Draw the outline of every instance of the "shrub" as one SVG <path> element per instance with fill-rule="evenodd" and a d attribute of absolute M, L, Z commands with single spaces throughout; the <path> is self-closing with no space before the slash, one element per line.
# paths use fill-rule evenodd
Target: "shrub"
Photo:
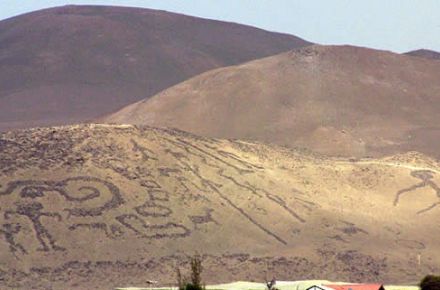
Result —
<path fill-rule="evenodd" d="M 179 266 L 178 268 L 177 266 L 176 271 L 178 287 L 179 290 L 185 290 L 185 287 L 188 282 L 187 283 L 186 277 L 182 276 Z"/>
<path fill-rule="evenodd" d="M 428 275 L 424 277 L 420 283 L 419 287 L 420 285 L 421 290 L 440 290 L 440 276 L 430 275 Z"/>
<path fill-rule="evenodd" d="M 179 268 L 176 269 L 178 288 L 180 290 L 205 290 L 205 287 L 202 282 L 201 276 L 202 270 L 203 272 L 202 261 L 200 255 L 196 254 L 190 259 L 190 278 L 183 276 Z"/>

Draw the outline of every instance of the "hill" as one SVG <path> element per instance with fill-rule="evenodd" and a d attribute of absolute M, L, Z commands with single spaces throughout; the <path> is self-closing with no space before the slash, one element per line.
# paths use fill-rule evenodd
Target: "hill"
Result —
<path fill-rule="evenodd" d="M 175 265 L 184 266 L 187 256 L 197 251 L 203 254 L 206 283 L 214 283 L 237 280 L 262 281 L 265 271 L 281 280 L 326 279 L 350 281 L 366 281 L 397 282 L 416 281 L 425 273 L 439 271 L 440 257 L 438 237 L 440 228 L 435 221 L 440 217 L 439 182 L 440 166 L 437 162 L 415 152 L 378 159 L 347 160 L 325 158 L 283 148 L 248 142 L 203 138 L 180 131 L 128 126 L 83 125 L 26 130 L 0 134 L 0 141 L 0 285 L 0 289 L 111 289 L 117 287 L 143 284 L 148 279 L 160 281 L 160 286 L 175 282 Z"/>
<path fill-rule="evenodd" d="M 131 105 L 100 120 L 111 123 L 145 124 L 163 127 L 173 127 L 200 135 L 224 138 L 250 139 L 294 147 L 304 147 L 325 154 L 336 156 L 380 156 L 414 150 L 440 158 L 438 143 L 440 136 L 440 82 L 440 63 L 424 59 L 365 48 L 346 46 L 312 46 L 235 66 L 210 71 L 166 90 L 151 98 Z"/>
<path fill-rule="evenodd" d="M 161 11 L 146 9 L 99 6 L 66 6 L 43 10 L 0 21 L 0 130 L 79 122 L 114 111 L 124 106 L 152 95 L 170 86 L 210 69 L 232 65 L 310 44 L 294 36 L 270 32 L 247 26 L 198 18 Z"/>
<path fill-rule="evenodd" d="M 422 57 L 430 59 L 440 60 L 440 53 L 436 51 L 424 49 L 418 49 L 420 50 L 416 50 L 405 53 L 407 55 Z"/>

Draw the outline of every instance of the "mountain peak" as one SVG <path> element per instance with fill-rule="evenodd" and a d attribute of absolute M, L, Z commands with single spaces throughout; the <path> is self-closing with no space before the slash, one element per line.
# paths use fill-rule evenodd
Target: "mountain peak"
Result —
<path fill-rule="evenodd" d="M 433 50 L 423 49 L 420 49 L 416 50 L 405 53 L 407 55 L 422 57 L 424 58 L 438 60 L 440 59 L 440 52 L 435 51 Z"/>
<path fill-rule="evenodd" d="M 414 150 L 438 157 L 437 142 L 440 132 L 439 124 L 440 88 L 437 81 L 440 74 L 440 63 L 385 51 L 351 46 L 324 46 L 314 45 L 242 64 L 207 72 L 164 91 L 146 101 L 133 104 L 99 121 L 128 123 L 177 128 L 197 134 L 223 138 L 234 138 L 255 140 L 293 147 L 303 147 L 334 156 L 378 156 Z"/>
<path fill-rule="evenodd" d="M 249 26 L 205 19 L 150 9 L 107 6 L 73 6 L 69 5 L 42 10 L 0 21 L 0 131 L 8 129 L 82 122 L 116 110 L 123 106 L 148 97 L 164 89 L 210 69 L 237 64 L 311 44 L 295 36 L 270 32 Z"/>

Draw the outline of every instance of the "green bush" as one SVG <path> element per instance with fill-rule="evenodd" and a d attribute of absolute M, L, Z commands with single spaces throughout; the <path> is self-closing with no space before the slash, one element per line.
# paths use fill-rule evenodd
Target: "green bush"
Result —
<path fill-rule="evenodd" d="M 199 285 L 195 285 L 191 283 L 187 283 L 185 286 L 184 290 L 202 290 L 206 289 L 204 287 Z"/>
<path fill-rule="evenodd" d="M 440 276 L 430 275 L 428 275 L 424 277 L 420 283 L 419 287 L 420 285 L 421 290 L 440 290 Z"/>

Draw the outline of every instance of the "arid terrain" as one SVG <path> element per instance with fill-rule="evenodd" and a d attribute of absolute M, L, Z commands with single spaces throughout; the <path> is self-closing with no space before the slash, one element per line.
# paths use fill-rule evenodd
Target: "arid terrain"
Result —
<path fill-rule="evenodd" d="M 405 54 L 408 55 L 422 57 L 430 59 L 439 60 L 440 60 L 440 52 L 435 51 L 431 50 L 423 49 L 418 49 L 420 50 L 416 50 L 408 52 Z"/>
<path fill-rule="evenodd" d="M 236 66 L 217 69 L 200 75 L 166 90 L 147 100 L 141 101 L 99 120 L 111 123 L 143 124 L 162 127 L 173 127 L 204 136 L 253 140 L 293 147 L 300 147 L 331 156 L 359 157 L 378 156 L 401 153 L 413 150 L 435 157 L 440 157 L 439 147 L 440 133 L 440 62 L 429 59 L 351 46 L 321 46 L 317 45 L 299 49 Z"/>
<path fill-rule="evenodd" d="M 311 44 L 294 36 L 270 32 L 248 26 L 187 16 L 161 11 L 147 9 L 99 6 L 65 6 L 30 13 L 0 21 L 0 130 L 81 122 L 116 110 L 131 103 L 148 97 L 170 86 L 211 69 L 240 63 Z"/>
<path fill-rule="evenodd" d="M 198 251 L 203 255 L 206 283 L 240 280 L 262 280 L 265 271 L 281 280 L 312 279 L 319 277 L 340 281 L 368 281 L 397 282 L 417 281 L 422 274 L 440 272 L 440 227 L 437 221 L 440 217 L 440 166 L 437 161 L 418 153 L 407 153 L 379 159 L 349 159 L 326 158 L 301 151 L 238 140 L 232 141 L 199 137 L 181 131 L 129 126 L 80 125 L 8 132 L 0 136 L 0 289 L 111 289 L 116 286 L 141 285 L 148 279 L 159 280 L 161 286 L 174 282 L 174 267 L 187 261 L 186 256 Z"/>

